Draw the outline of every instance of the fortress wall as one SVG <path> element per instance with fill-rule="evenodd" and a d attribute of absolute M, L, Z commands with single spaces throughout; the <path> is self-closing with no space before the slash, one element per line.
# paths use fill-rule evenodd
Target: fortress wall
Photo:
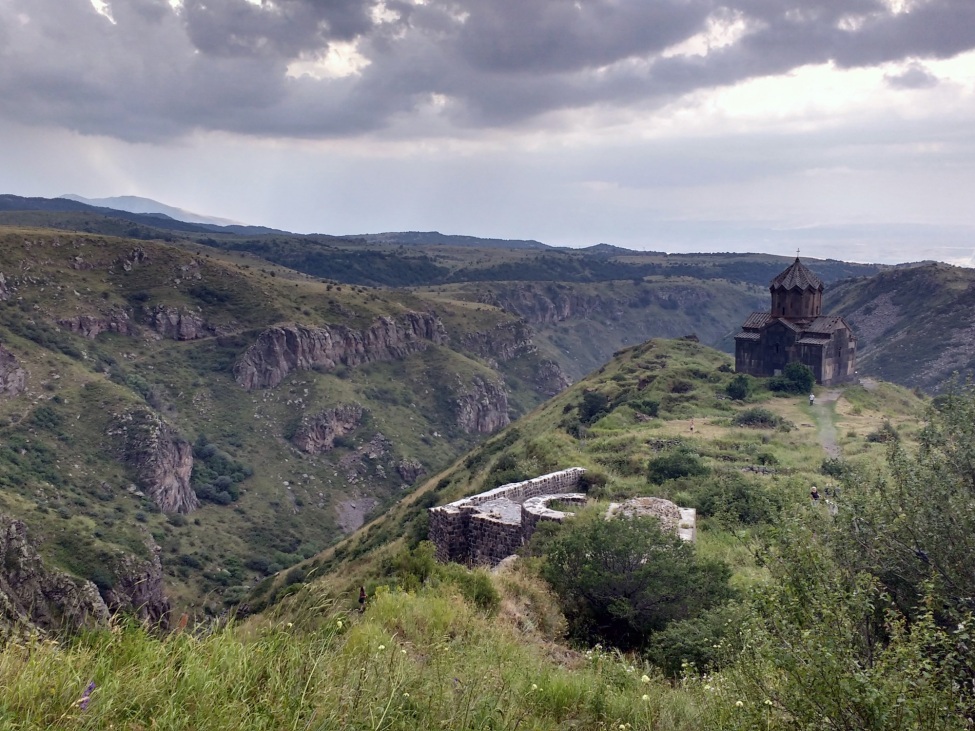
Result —
<path fill-rule="evenodd" d="M 564 470 L 544 475 L 521 482 L 506 484 L 485 492 L 457 501 L 451 505 L 469 504 L 476 505 L 498 499 L 505 498 L 517 503 L 522 503 L 529 498 L 549 494 L 557 494 L 571 492 L 578 488 L 580 478 L 586 471 L 582 468 L 570 468 Z"/>
<path fill-rule="evenodd" d="M 547 503 L 556 500 L 561 502 L 579 505 L 585 505 L 588 499 L 584 493 L 570 493 L 566 494 L 548 495 L 531 498 L 522 504 L 522 518 L 521 525 L 523 542 L 528 542 L 541 521 L 563 522 L 571 513 L 554 510 L 547 507 Z"/>
<path fill-rule="evenodd" d="M 468 527 L 468 543 L 470 548 L 471 562 L 475 565 L 485 565 L 494 566 L 506 557 L 516 553 L 523 543 L 522 528 L 521 524 L 502 521 L 485 514 L 475 514 L 471 517 Z"/>
<path fill-rule="evenodd" d="M 585 470 L 581 468 L 570 468 L 521 482 L 508 484 L 446 505 L 429 509 L 429 539 L 436 545 L 436 558 L 442 562 L 452 561 L 468 564 L 495 564 L 505 557 L 516 552 L 525 539 L 522 521 L 508 521 L 478 512 L 478 506 L 493 501 L 505 499 L 521 505 L 530 498 L 546 495 L 561 495 L 575 491 Z"/>

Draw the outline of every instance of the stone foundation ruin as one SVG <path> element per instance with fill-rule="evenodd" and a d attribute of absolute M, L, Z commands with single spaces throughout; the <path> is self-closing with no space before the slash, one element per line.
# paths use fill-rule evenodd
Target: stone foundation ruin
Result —
<path fill-rule="evenodd" d="M 587 502 L 586 494 L 577 491 L 585 469 L 570 468 L 521 482 L 509 484 L 441 506 L 430 508 L 429 537 L 436 547 L 436 558 L 442 562 L 493 566 L 514 553 L 529 540 L 541 521 L 562 522 L 573 513 L 550 509 L 548 504 L 554 502 L 583 505 Z M 679 507 L 661 498 L 635 498 L 622 504 L 613 504 L 606 515 L 653 515 L 659 518 L 664 526 L 676 531 L 683 539 L 693 541 L 695 537 L 696 512 L 692 509 Z"/>

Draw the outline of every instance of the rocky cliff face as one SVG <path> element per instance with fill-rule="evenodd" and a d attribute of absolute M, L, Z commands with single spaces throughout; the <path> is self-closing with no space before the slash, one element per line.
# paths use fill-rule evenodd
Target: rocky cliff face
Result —
<path fill-rule="evenodd" d="M 193 464 L 192 446 L 157 414 L 148 410 L 139 410 L 118 415 L 108 435 L 120 438 L 122 460 L 136 470 L 140 486 L 164 513 L 188 513 L 199 507 L 199 501 L 190 484 Z"/>
<path fill-rule="evenodd" d="M 74 630 L 107 622 L 110 613 L 93 582 L 76 579 L 64 573 L 46 568 L 36 550 L 29 540 L 24 522 L 0 515 L 0 638 L 30 627 L 52 630 Z"/>
<path fill-rule="evenodd" d="M 334 448 L 334 443 L 336 438 L 350 433 L 358 427 L 361 421 L 363 413 L 362 407 L 357 404 L 347 404 L 320 413 L 310 419 L 306 417 L 301 423 L 292 440 L 296 447 L 309 454 L 319 454 L 329 451 Z"/>
<path fill-rule="evenodd" d="M 342 365 L 353 367 L 369 362 L 400 359 L 425 348 L 430 343 L 442 344 L 448 340 L 443 324 L 438 317 L 429 313 L 409 312 L 397 319 L 386 317 L 379 318 L 370 328 L 361 331 L 338 325 L 316 328 L 294 325 L 289 325 L 271 328 L 261 333 L 256 343 L 246 350 L 234 367 L 234 374 L 238 383 L 245 389 L 272 388 L 277 385 L 292 371 L 316 368 L 328 371 Z"/>
<path fill-rule="evenodd" d="M 161 550 L 149 536 L 147 540 L 151 555 L 150 559 L 144 559 L 128 554 L 120 558 L 115 568 L 116 579 L 114 585 L 103 593 L 110 611 L 114 613 L 119 611 L 130 612 L 140 619 L 165 629 L 169 627 L 170 603 L 165 593 L 163 572 L 159 555 Z"/>
<path fill-rule="evenodd" d="M 516 320 L 508 323 L 502 323 L 492 329 L 487 331 L 468 333 L 462 338 L 462 345 L 467 349 L 483 358 L 503 363 L 525 354 L 535 353 L 537 349 L 532 339 L 533 333 L 530 326 L 523 320 Z"/>
<path fill-rule="evenodd" d="M 203 317 L 186 309 L 158 305 L 148 314 L 147 323 L 151 328 L 165 338 L 180 341 L 193 340 L 222 334 L 219 330 L 206 322 Z"/>
<path fill-rule="evenodd" d="M 58 320 L 58 325 L 70 331 L 81 335 L 92 340 L 103 332 L 114 332 L 127 335 L 134 334 L 133 326 L 127 313 L 123 311 L 102 315 L 82 315 Z"/>
<path fill-rule="evenodd" d="M 562 291 L 550 286 L 527 284 L 508 291 L 490 293 L 484 300 L 487 304 L 491 304 L 517 314 L 530 323 L 552 324 L 574 318 L 586 318 L 598 313 L 604 313 L 607 308 L 617 305 L 597 295 L 591 295 L 570 290 Z"/>
<path fill-rule="evenodd" d="M 469 433 L 491 434 L 509 424 L 507 395 L 501 383 L 488 381 L 476 375 L 470 384 L 460 383 L 456 391 L 455 405 L 456 409 L 456 423 L 463 430 Z"/>
<path fill-rule="evenodd" d="M 17 396 L 25 390 L 26 386 L 26 372 L 19 364 L 16 357 L 7 349 L 0 345 L 0 395 L 5 396 Z"/>
<path fill-rule="evenodd" d="M 552 396 L 556 395 L 571 385 L 571 381 L 558 363 L 552 360 L 544 360 L 540 362 L 533 381 L 539 392 L 548 396 Z"/>

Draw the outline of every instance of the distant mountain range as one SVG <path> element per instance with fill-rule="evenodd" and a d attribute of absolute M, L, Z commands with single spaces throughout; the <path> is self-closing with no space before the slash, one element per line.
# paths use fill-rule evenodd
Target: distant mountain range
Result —
<path fill-rule="evenodd" d="M 183 209 L 167 205 L 148 198 L 136 196 L 119 196 L 90 199 L 74 194 L 66 194 L 59 197 L 97 207 L 109 208 L 133 213 L 152 214 L 161 214 L 173 219 L 186 222 L 208 224 L 223 226 L 234 226 L 242 224 L 232 220 L 197 214 Z"/>

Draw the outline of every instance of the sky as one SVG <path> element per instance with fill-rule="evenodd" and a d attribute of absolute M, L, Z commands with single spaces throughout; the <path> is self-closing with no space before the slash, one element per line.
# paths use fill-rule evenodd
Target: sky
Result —
<path fill-rule="evenodd" d="M 305 233 L 346 234 L 417 230 L 584 246 L 599 243 L 663 251 L 758 251 L 887 263 L 934 259 L 973 267 L 975 258 L 975 0 L 252 0 L 0 0 L 0 192 L 28 196 L 143 196 L 198 213 Z"/>

